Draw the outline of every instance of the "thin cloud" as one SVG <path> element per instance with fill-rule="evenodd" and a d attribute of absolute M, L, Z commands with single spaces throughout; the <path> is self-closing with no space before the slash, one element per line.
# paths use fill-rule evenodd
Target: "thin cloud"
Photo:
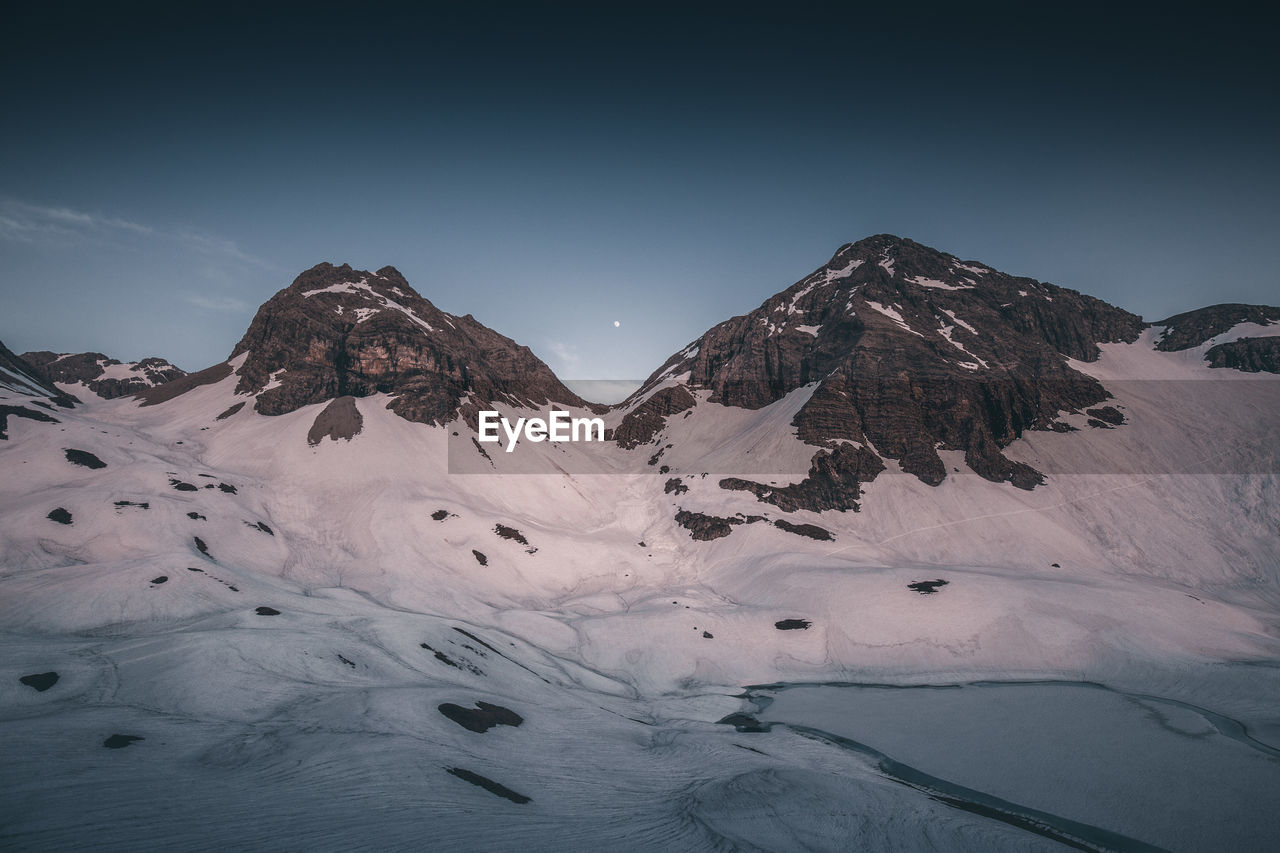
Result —
<path fill-rule="evenodd" d="M 114 245 L 121 248 L 136 248 L 140 239 L 150 244 L 158 243 L 179 251 L 194 252 L 224 261 L 270 270 L 278 270 L 274 264 L 242 250 L 234 241 L 212 234 L 192 229 L 162 229 L 120 217 L 62 207 L 33 204 L 11 197 L 0 197 L 0 239 L 32 244 L 43 243 L 62 246 L 85 243 Z"/>
<path fill-rule="evenodd" d="M 32 204 L 12 198 L 1 198 L 0 203 L 0 236 L 25 242 L 32 242 L 42 237 L 69 239 L 92 235 L 101 236 L 114 231 L 137 235 L 150 235 L 158 233 L 155 228 L 122 218 L 75 210 L 64 207 L 55 207 Z"/>
<path fill-rule="evenodd" d="M 582 360 L 575 347 L 557 340 L 550 340 L 547 344 L 548 349 L 558 362 L 558 367 L 555 372 L 560 373 L 566 373 L 575 371 Z"/>
<path fill-rule="evenodd" d="M 279 269 L 274 264 L 243 251 L 231 240 L 208 234 L 187 230 L 175 233 L 177 239 L 192 249 L 207 254 L 227 257 L 240 262 L 266 269 Z"/>
<path fill-rule="evenodd" d="M 227 296 L 211 296 L 204 294 L 190 292 L 183 295 L 183 300 L 194 306 L 210 311 L 221 313 L 242 313 L 249 311 L 250 305 L 242 300 Z"/>

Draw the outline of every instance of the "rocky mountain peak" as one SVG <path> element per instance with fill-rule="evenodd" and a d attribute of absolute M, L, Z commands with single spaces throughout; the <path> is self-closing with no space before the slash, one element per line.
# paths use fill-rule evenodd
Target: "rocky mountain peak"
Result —
<path fill-rule="evenodd" d="M 500 402 L 521 406 L 536 406 L 552 401 L 572 405 L 587 405 L 564 386 L 530 350 L 484 326 L 470 316 L 459 317 L 440 310 L 411 287 L 398 270 L 388 265 L 374 272 L 324 262 L 305 271 L 261 307 L 230 358 L 245 357 L 238 369 L 237 393 L 255 395 L 255 410 L 268 415 L 282 414 L 307 405 L 341 397 L 365 397 L 379 392 L 393 396 L 388 407 L 410 420 L 442 424 L 462 408 L 466 414 L 479 403 Z"/>
<path fill-rule="evenodd" d="M 962 450 L 970 468 L 988 478 L 1030 488 L 1040 481 L 1040 474 L 1006 459 L 999 451 L 1028 429 L 1056 429 L 1059 411 L 1074 411 L 1108 398 L 1099 382 L 1072 369 L 1069 359 L 1096 360 L 1101 342 L 1135 340 L 1146 325 L 1135 315 L 1069 289 L 1004 273 L 897 236 L 878 235 L 842 246 L 828 262 L 749 313 L 720 323 L 667 361 L 632 399 L 649 398 L 659 386 L 675 384 L 710 391 L 710 401 L 750 409 L 762 408 L 807 385 L 815 390 L 793 423 L 803 441 L 830 449 L 841 441 L 860 441 L 932 485 L 947 476 L 938 449 Z M 627 416 L 654 426 L 646 403 Z M 637 438 L 625 421 L 618 433 Z M 668 417 L 669 400 L 655 402 Z M 861 471 L 875 469 L 859 459 Z"/>

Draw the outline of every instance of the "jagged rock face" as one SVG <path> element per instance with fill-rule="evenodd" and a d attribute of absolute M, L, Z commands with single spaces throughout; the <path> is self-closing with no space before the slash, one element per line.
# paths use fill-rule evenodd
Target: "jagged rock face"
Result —
<path fill-rule="evenodd" d="M 444 423 L 460 410 L 472 421 L 477 410 L 492 401 L 521 406 L 539 406 L 552 402 L 585 406 L 530 350 L 489 329 L 468 315 L 460 317 L 442 312 L 412 289 L 398 271 L 388 265 L 374 273 L 325 263 L 312 267 L 263 305 L 231 356 L 248 355 L 238 370 L 237 392 L 257 395 L 255 410 L 275 416 L 307 405 L 346 396 L 361 397 L 380 392 L 395 395 L 388 407 L 406 419 L 426 423 Z"/>
<path fill-rule="evenodd" d="M 134 363 L 124 363 L 97 352 L 70 354 L 59 354 L 47 351 L 23 353 L 22 359 L 28 361 L 44 381 L 70 384 L 83 383 L 94 393 L 103 398 L 112 399 L 137 393 L 187 375 L 185 371 L 158 357 L 150 357 Z"/>
<path fill-rule="evenodd" d="M 833 452 L 819 452 L 814 455 L 808 476 L 801 482 L 782 487 L 773 487 L 740 478 L 725 478 L 719 482 L 720 488 L 753 492 L 760 501 L 772 504 L 787 512 L 806 510 L 818 512 L 826 510 L 858 510 L 862 484 L 873 481 L 885 467 L 880 457 L 866 448 L 842 443 Z"/>
<path fill-rule="evenodd" d="M 60 391 L 43 379 L 33 367 L 0 343 L 0 440 L 7 440 L 9 417 L 13 417 L 45 423 L 59 423 L 58 419 L 49 414 L 56 406 L 70 409 L 78 402 L 75 398 Z"/>
<path fill-rule="evenodd" d="M 623 449 L 630 449 L 650 441 L 665 423 L 667 417 L 691 408 L 696 404 L 696 400 L 686 388 L 679 386 L 672 386 L 658 390 L 639 406 L 626 414 L 616 429 L 605 438 L 609 440 L 615 440 Z"/>
<path fill-rule="evenodd" d="M 73 396 L 61 391 L 42 375 L 41 371 L 0 343 L 0 393 L 30 397 L 42 401 L 42 406 L 51 403 L 63 408 L 71 408 L 79 401 Z"/>
<path fill-rule="evenodd" d="M 1211 347 L 1204 355 L 1212 368 L 1230 368 L 1245 372 L 1261 372 L 1280 373 L 1280 336 L 1275 337 L 1243 338 Z"/>
<path fill-rule="evenodd" d="M 1156 349 L 1163 351 L 1180 351 L 1198 346 L 1242 323 L 1248 322 L 1264 325 L 1280 322 L 1280 307 L 1231 303 L 1224 303 L 1178 314 L 1151 325 L 1165 327 L 1156 344 Z"/>
<path fill-rule="evenodd" d="M 1006 460 L 999 451 L 1028 429 L 1051 429 L 1060 410 L 1075 411 L 1109 397 L 1097 380 L 1071 369 L 1067 359 L 1096 360 L 1099 342 L 1134 342 L 1146 325 L 1137 316 L 1077 292 L 1025 278 L 1014 277 L 897 237 L 882 235 L 842 247 L 828 263 L 748 314 L 721 323 L 663 365 L 638 394 L 679 377 L 690 387 L 711 390 L 711 402 L 759 409 L 803 386 L 816 383 L 816 391 L 794 420 L 802 441 L 830 448 L 838 439 L 871 444 L 882 457 L 897 459 L 905 470 L 936 486 L 947 475 L 937 448 L 964 451 L 968 465 L 983 476 L 1029 488 L 1042 480 L 1038 472 Z"/>

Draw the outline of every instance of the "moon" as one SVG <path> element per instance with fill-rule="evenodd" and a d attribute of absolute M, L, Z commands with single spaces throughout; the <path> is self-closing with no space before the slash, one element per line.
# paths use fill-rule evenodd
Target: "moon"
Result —
<path fill-rule="evenodd" d="M 616 328 L 620 327 L 620 322 L 616 320 L 613 323 L 614 327 Z"/>

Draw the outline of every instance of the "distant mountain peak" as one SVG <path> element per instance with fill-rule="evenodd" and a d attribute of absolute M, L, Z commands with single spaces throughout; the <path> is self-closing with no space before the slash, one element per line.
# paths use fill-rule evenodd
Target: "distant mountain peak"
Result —
<path fill-rule="evenodd" d="M 410 420 L 442 424 L 463 408 L 468 412 L 479 403 L 501 402 L 519 406 L 538 405 L 551 401 L 584 406 L 529 349 L 491 330 L 468 315 L 459 317 L 440 310 L 416 291 L 392 265 L 374 272 L 355 269 L 348 264 L 321 263 L 299 274 L 291 284 L 264 303 L 230 357 L 245 356 L 236 392 L 256 396 L 255 411 L 270 415 L 282 414 L 304 406 L 346 396 L 361 397 L 383 392 L 393 397 L 388 407 Z"/>
<path fill-rule="evenodd" d="M 25 352 L 22 357 L 44 381 L 49 383 L 82 384 L 99 397 L 110 399 L 136 394 L 186 375 L 185 371 L 158 357 L 148 357 L 137 362 L 123 363 L 100 352 L 58 353 L 47 351 Z"/>

